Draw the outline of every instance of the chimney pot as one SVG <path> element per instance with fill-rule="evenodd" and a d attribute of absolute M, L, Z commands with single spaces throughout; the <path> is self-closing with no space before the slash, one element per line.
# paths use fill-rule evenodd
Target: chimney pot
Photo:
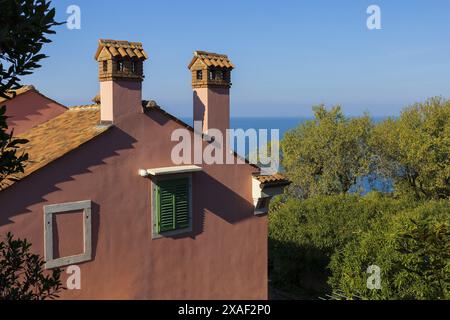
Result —
<path fill-rule="evenodd" d="M 207 133 L 209 129 L 219 129 L 224 135 L 226 129 L 229 129 L 230 119 L 230 103 L 229 92 L 231 85 L 231 72 L 234 68 L 233 64 L 229 59 L 227 55 L 207 52 L 205 51 L 195 51 L 193 58 L 188 66 L 192 76 L 194 121 L 201 121 L 203 125 L 203 133 Z"/>
<path fill-rule="evenodd" d="M 144 77 L 143 68 L 143 63 L 148 57 L 141 44 L 137 42 L 133 42 L 101 39 L 96 53 L 94 58 L 98 61 L 99 69 L 100 93 L 99 99 L 94 99 L 101 101 L 101 121 L 115 123 L 119 117 L 131 113 L 141 111 L 142 91 L 142 82 Z"/>

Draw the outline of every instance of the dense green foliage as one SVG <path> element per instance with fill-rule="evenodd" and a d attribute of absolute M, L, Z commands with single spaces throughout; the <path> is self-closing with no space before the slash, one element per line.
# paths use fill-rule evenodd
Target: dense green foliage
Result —
<path fill-rule="evenodd" d="M 419 205 L 415 208 L 385 215 L 376 221 L 369 230 L 349 242 L 332 256 L 330 283 L 334 288 L 338 288 L 350 296 L 356 294 L 367 298 L 384 299 L 450 299 L 450 223 L 449 218 L 450 206 L 448 201 L 432 201 Z M 366 285 L 367 277 L 366 270 L 368 265 L 378 265 L 381 269 L 381 290 L 369 290 Z"/>
<path fill-rule="evenodd" d="M 367 116 L 350 119 L 344 117 L 339 107 L 328 111 L 322 107 L 315 107 L 315 120 L 306 122 L 287 134 L 282 142 L 283 162 L 287 175 L 293 182 L 291 188 L 273 204 L 269 218 L 270 276 L 276 287 L 311 298 L 337 291 L 349 297 L 360 297 L 366 299 L 450 299 L 449 287 L 450 279 L 450 202 L 449 198 L 450 102 L 441 98 L 435 98 L 405 109 L 398 119 L 390 119 L 374 125 Z M 358 192 L 351 192 L 359 178 L 369 176 L 390 178 L 393 183 L 394 193 L 372 192 L 363 196 Z M 367 268 L 372 265 L 380 266 L 382 289 L 367 289 L 368 276 Z"/>
<path fill-rule="evenodd" d="M 290 199 L 269 217 L 270 221 L 269 225 L 271 258 L 275 272 L 273 280 L 284 285 L 283 281 L 288 280 L 287 284 L 313 292 L 319 292 L 327 289 L 327 277 L 329 273 L 327 267 L 333 255 L 347 244 L 356 241 L 371 228 L 373 222 L 382 218 L 386 215 L 392 215 L 406 208 L 413 208 L 416 203 L 403 199 L 397 199 L 374 192 L 362 197 L 355 194 L 345 194 L 316 197 L 304 200 Z M 302 281 L 310 279 L 306 285 Z"/>
<path fill-rule="evenodd" d="M 368 142 L 372 126 L 369 116 L 347 119 L 343 114 L 340 107 L 335 107 L 328 111 L 322 106 L 313 107 L 315 120 L 307 121 L 286 134 L 281 144 L 283 155 L 283 166 L 292 182 L 291 192 L 299 198 L 305 198 L 325 194 L 345 193 L 356 183 L 357 178 L 368 173 L 369 165 L 369 146 Z"/>
<path fill-rule="evenodd" d="M 40 300 L 58 297 L 58 293 L 61 289 L 60 275 L 61 271 L 57 268 L 47 275 L 43 270 L 45 262 L 37 255 L 30 252 L 31 244 L 26 240 L 14 239 L 12 235 L 8 233 L 5 241 L 0 241 L 0 300 Z"/>
<path fill-rule="evenodd" d="M 376 163 L 380 173 L 395 180 L 396 186 L 396 191 L 400 193 L 412 193 L 416 198 L 433 199 L 447 199 L 450 195 L 450 101 L 439 98 L 432 98 L 423 103 L 414 105 L 404 110 L 398 120 L 391 119 L 383 122 L 376 126 L 370 142 L 376 156 Z"/>

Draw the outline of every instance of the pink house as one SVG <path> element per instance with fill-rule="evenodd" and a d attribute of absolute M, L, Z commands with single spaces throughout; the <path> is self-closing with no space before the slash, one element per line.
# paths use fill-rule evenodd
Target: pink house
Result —
<path fill-rule="evenodd" d="M 65 112 L 67 108 L 55 101 L 43 95 L 32 86 L 24 86 L 17 90 L 16 89 L 14 98 L 9 100 L 0 97 L 0 105 L 7 105 L 6 113 L 8 126 L 14 129 L 14 134 L 20 134 Z"/>
<path fill-rule="evenodd" d="M 222 131 L 229 127 L 231 72 L 234 66 L 227 56 L 197 51 L 188 67 L 192 73 L 194 119 L 202 121 L 204 132 L 198 132 L 154 103 L 142 101 L 143 62 L 148 58 L 141 44 L 101 39 L 95 57 L 99 64 L 100 100 L 98 104 L 66 108 L 56 103 L 41 103 L 41 95 L 30 94 L 28 99 L 22 94 L 8 102 L 9 111 L 18 118 L 12 125 L 21 136 L 30 140 L 25 149 L 30 155 L 30 161 L 20 181 L 9 185 L 0 192 L 0 235 L 10 231 L 17 237 L 26 237 L 33 245 L 33 250 L 45 257 L 46 268 L 79 266 L 82 287 L 61 292 L 61 299 L 266 299 L 268 295 L 267 260 L 267 205 L 272 196 L 280 193 L 288 181 L 281 175 L 261 176 L 259 167 L 239 160 L 235 153 L 230 156 L 236 159 L 236 164 L 174 164 L 171 154 L 178 141 L 171 141 L 172 132 L 184 128 L 192 140 L 199 139 L 202 150 L 213 142 L 204 133 L 212 127 Z M 68 275 L 63 273 L 64 286 Z"/>

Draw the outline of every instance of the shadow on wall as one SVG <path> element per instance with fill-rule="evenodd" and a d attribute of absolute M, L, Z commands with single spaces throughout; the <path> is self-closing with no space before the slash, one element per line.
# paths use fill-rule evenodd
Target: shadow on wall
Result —
<path fill-rule="evenodd" d="M 60 190 L 57 184 L 73 180 L 73 176 L 92 172 L 89 167 L 105 164 L 104 160 L 117 155 L 119 150 L 132 149 L 136 140 L 125 132 L 116 127 L 112 127 L 99 136 L 81 146 L 58 159 L 8 188 L 0 192 L 0 226 L 12 223 L 11 217 L 31 212 L 28 207 L 38 203 L 46 204 L 47 200 L 43 198 L 48 194 Z M 67 201 L 72 201 L 72 199 L 67 199 Z"/>
<path fill-rule="evenodd" d="M 254 209 L 252 203 L 205 172 L 204 171 L 193 174 L 193 228 L 192 232 L 189 236 L 193 238 L 199 235 L 204 231 L 206 214 L 213 214 L 230 224 L 235 224 L 250 218 L 254 218 Z M 187 237 L 185 235 L 171 237 L 178 238 Z"/>
<path fill-rule="evenodd" d="M 7 122 L 9 127 L 12 128 L 19 126 L 26 124 L 24 128 L 37 125 L 66 111 L 66 108 L 61 105 L 60 104 L 33 91 L 29 91 L 15 97 L 14 99 L 5 101 L 0 105 L 7 105 L 6 115 L 8 116 Z M 21 134 L 24 130 L 15 129 L 15 134 Z"/>
<path fill-rule="evenodd" d="M 198 96 L 197 92 L 194 91 L 193 102 L 193 109 L 194 107 L 193 116 L 193 120 L 196 121 L 202 121 L 204 120 L 205 112 L 205 106 Z"/>
<path fill-rule="evenodd" d="M 170 236 L 163 236 L 168 238 L 177 239 L 188 237 L 194 238 L 204 232 L 205 224 L 205 218 L 206 214 L 213 214 L 230 224 L 235 224 L 241 221 L 254 217 L 254 208 L 252 203 L 205 172 L 201 171 L 193 174 L 193 212 L 192 223 L 193 227 L 192 232 L 185 234 L 186 233 Z"/>

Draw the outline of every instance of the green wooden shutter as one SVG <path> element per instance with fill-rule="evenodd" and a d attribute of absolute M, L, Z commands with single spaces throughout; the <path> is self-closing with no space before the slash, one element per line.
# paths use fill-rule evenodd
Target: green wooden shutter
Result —
<path fill-rule="evenodd" d="M 157 183 L 157 200 L 158 220 L 158 224 L 157 226 L 158 232 L 165 232 L 189 227 L 189 179 L 185 178 L 186 179 L 164 180 Z"/>

